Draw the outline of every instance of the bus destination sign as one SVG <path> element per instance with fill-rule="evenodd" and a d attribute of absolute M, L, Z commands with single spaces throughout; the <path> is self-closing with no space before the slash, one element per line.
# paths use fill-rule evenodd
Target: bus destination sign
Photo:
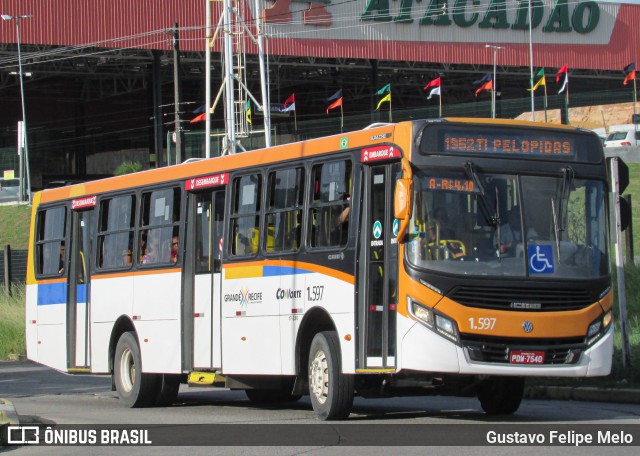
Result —
<path fill-rule="evenodd" d="M 188 191 L 192 191 L 218 186 L 222 186 L 227 184 L 229 177 L 229 173 L 221 173 L 217 174 L 187 179 L 185 182 L 185 189 Z"/>
<path fill-rule="evenodd" d="M 450 153 L 473 154 L 491 154 L 507 156 L 534 156 L 548 158 L 569 158 L 575 156 L 575 144 L 573 138 L 561 137 L 556 137 L 552 134 L 531 132 L 514 134 L 501 132 L 493 133 L 484 131 L 476 134 L 471 133 L 442 131 L 441 141 L 442 151 Z"/>

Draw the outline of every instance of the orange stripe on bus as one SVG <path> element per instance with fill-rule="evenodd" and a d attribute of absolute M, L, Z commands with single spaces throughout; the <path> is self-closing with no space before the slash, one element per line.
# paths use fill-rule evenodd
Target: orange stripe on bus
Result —
<path fill-rule="evenodd" d="M 174 273 L 181 273 L 183 269 L 177 268 L 172 268 L 170 269 L 161 269 L 147 270 L 131 271 L 115 273 L 106 273 L 92 276 L 91 280 L 96 280 L 116 278 L 120 278 L 137 276 L 154 275 Z"/>
<path fill-rule="evenodd" d="M 256 268 L 266 266 L 282 266 L 307 270 L 335 278 L 353 285 L 355 283 L 355 279 L 353 275 L 346 273 L 327 267 L 311 263 L 305 262 L 281 260 L 266 260 L 262 261 L 255 261 L 239 263 L 225 264 L 223 265 L 223 269 L 229 270 L 247 268 Z M 234 273 L 233 277 L 229 277 L 228 272 L 225 275 L 226 278 L 242 278 L 235 275 Z M 251 272 L 254 272 L 258 269 L 252 269 Z"/>

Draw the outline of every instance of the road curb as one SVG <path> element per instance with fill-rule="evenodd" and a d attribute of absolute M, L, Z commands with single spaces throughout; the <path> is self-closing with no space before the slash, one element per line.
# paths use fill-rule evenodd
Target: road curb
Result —
<path fill-rule="evenodd" d="M 12 403 L 5 399 L 0 398 L 0 426 L 5 424 L 14 425 L 19 425 L 19 418 Z"/>
<path fill-rule="evenodd" d="M 524 397 L 532 399 L 575 400 L 597 402 L 612 402 L 617 403 L 640 404 L 640 390 L 632 389 L 608 388 L 586 387 L 550 386 L 529 386 L 525 388 Z"/>

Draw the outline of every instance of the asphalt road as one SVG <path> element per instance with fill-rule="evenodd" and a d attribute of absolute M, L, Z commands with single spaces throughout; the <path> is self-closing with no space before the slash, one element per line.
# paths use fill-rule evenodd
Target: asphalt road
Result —
<path fill-rule="evenodd" d="M 225 429 L 238 433 L 241 445 L 243 432 L 261 432 L 259 425 L 281 424 L 283 429 L 316 430 L 318 424 L 307 397 L 294 404 L 280 405 L 257 405 L 248 401 L 244 392 L 182 386 L 176 404 L 167 408 L 125 409 L 119 402 L 108 377 L 68 376 L 32 363 L 0 362 L 0 396 L 13 402 L 22 425 L 38 423 L 54 425 L 121 425 L 141 426 L 166 425 L 174 432 L 192 429 L 213 433 Z M 356 398 L 352 414 L 346 423 L 328 425 L 331 431 L 340 432 L 340 426 L 365 425 L 378 425 L 380 430 L 389 429 L 393 432 L 441 429 L 443 433 L 451 433 L 451 443 L 472 431 L 498 429 L 508 423 L 521 432 L 534 429 L 542 432 L 566 425 L 592 429 L 636 429 L 636 445 L 640 445 L 640 405 L 546 400 L 525 400 L 517 413 L 510 417 L 491 417 L 484 414 L 476 398 L 428 397 L 373 399 Z M 307 445 L 299 446 L 192 447 L 188 449 L 174 446 L 138 448 L 98 447 L 14 447 L 8 451 L 13 455 L 44 454 L 107 454 L 136 454 L 173 455 L 177 453 L 192 454 L 281 454 L 330 455 L 345 454 L 388 455 L 390 447 L 381 446 L 369 447 L 359 446 Z M 525 445 L 521 447 L 492 446 L 428 447 L 393 446 L 396 454 L 507 454 L 572 454 L 637 454 L 638 447 L 546 447 Z M 316 425 L 311 428 L 298 425 Z"/>

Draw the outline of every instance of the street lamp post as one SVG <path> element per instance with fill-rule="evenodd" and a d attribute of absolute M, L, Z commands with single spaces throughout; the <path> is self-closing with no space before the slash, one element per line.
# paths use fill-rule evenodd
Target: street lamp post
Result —
<path fill-rule="evenodd" d="M 532 121 L 535 121 L 535 106 L 533 84 L 534 86 L 533 76 L 534 78 L 533 65 L 533 56 L 532 33 L 532 0 L 528 0 L 528 11 L 529 33 L 529 46 L 530 68 L 530 83 L 531 109 Z"/>
<path fill-rule="evenodd" d="M 9 21 L 13 20 L 16 28 L 16 32 L 18 55 L 19 76 L 22 111 L 22 124 L 23 130 L 22 135 L 24 147 L 24 159 L 25 167 L 26 187 L 26 200 L 30 202 L 31 194 L 30 171 L 29 162 L 27 126 L 25 104 L 23 75 L 22 64 L 20 34 L 20 20 L 31 18 L 31 15 L 24 15 L 14 16 L 3 14 L 1 16 L 4 21 Z M 21 168 L 21 181 L 23 181 L 22 170 Z M 23 194 L 21 193 L 20 198 L 23 199 Z"/>
<path fill-rule="evenodd" d="M 493 78 L 492 83 L 493 87 L 492 92 L 492 118 L 496 118 L 496 93 L 497 85 L 496 81 L 497 59 L 497 51 L 505 49 L 506 48 L 494 45 L 486 44 L 484 47 L 493 49 L 494 56 L 493 67 Z"/>

